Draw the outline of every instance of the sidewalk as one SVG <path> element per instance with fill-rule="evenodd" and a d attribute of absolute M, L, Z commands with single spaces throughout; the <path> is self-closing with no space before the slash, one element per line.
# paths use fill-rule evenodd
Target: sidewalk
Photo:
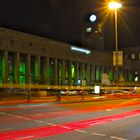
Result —
<path fill-rule="evenodd" d="M 137 95 L 112 95 L 96 96 L 84 96 L 83 98 L 80 96 L 62 96 L 59 100 L 59 98 L 55 96 L 45 97 L 33 97 L 30 99 L 28 99 L 24 97 L 7 97 L 1 98 L 0 103 L 0 105 L 7 105 L 24 104 L 28 104 L 33 103 L 31 104 L 44 103 L 52 102 L 61 103 L 70 103 L 87 102 L 100 101 L 107 100 L 111 100 L 128 99 L 139 98 L 140 100 L 140 96 L 139 94 Z"/>

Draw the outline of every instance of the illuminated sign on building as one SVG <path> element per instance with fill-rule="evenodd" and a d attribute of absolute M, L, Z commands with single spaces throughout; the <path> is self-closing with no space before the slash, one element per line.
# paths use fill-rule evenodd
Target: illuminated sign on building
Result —
<path fill-rule="evenodd" d="M 71 50 L 84 53 L 89 54 L 91 53 L 91 51 L 87 49 L 79 48 L 80 47 L 71 46 Z"/>

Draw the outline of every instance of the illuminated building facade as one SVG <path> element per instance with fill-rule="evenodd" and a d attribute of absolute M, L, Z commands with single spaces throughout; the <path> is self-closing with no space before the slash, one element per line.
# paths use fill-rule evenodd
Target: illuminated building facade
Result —
<path fill-rule="evenodd" d="M 89 50 L 88 49 L 89 53 L 80 52 L 76 50 L 72 50 L 72 45 L 60 42 L 59 42 L 45 38 L 35 36 L 2 28 L 0 28 L 0 83 L 15 83 L 19 84 L 34 83 L 38 83 L 54 85 L 74 85 L 81 84 L 81 80 L 85 80 L 87 84 L 92 84 L 101 82 L 101 78 L 103 73 L 108 73 L 110 82 L 115 80 L 114 75 L 115 71 L 112 65 L 112 53 L 108 52 L 94 51 Z M 136 67 L 130 59 L 129 61 L 126 57 L 127 63 L 123 67 L 119 69 L 119 75 L 123 75 L 124 81 L 132 81 L 135 79 L 135 75 Z"/>

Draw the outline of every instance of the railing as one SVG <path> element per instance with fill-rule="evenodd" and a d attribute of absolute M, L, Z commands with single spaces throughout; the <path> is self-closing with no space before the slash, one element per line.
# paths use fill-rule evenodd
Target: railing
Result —
<path fill-rule="evenodd" d="M 83 86 L 79 85 L 75 86 L 61 85 L 47 85 L 31 84 L 0 84 L 0 89 L 35 89 L 50 90 L 94 90 L 94 86 Z M 122 89 L 127 90 L 134 90 L 132 89 L 140 91 L 140 86 L 135 85 L 131 86 L 116 86 L 112 85 L 112 86 L 99 85 L 101 90 L 124 90 Z"/>

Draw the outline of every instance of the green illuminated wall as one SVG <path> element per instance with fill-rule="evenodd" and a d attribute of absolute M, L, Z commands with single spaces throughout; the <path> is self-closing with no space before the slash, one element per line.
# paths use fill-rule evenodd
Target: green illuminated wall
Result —
<path fill-rule="evenodd" d="M 76 78 L 75 77 L 75 65 L 72 65 L 72 79 Z"/>
<path fill-rule="evenodd" d="M 25 75 L 26 71 L 26 67 L 25 58 L 21 56 L 20 61 L 20 82 L 21 84 L 25 84 L 26 82 L 26 73 Z"/>
<path fill-rule="evenodd" d="M 2 82 L 2 53 L 0 53 L 0 85 Z"/>
<path fill-rule="evenodd" d="M 109 74 L 109 80 L 112 81 L 113 81 L 113 71 L 111 69 L 108 74 Z"/>
<path fill-rule="evenodd" d="M 97 81 L 99 82 L 101 79 L 101 72 L 100 67 L 97 67 L 96 65 L 96 76 L 95 74 L 96 78 L 95 76 L 96 80 Z"/>
<path fill-rule="evenodd" d="M 62 70 L 62 63 L 60 61 L 58 64 L 58 72 L 59 84 L 63 83 L 62 82 L 62 73 L 63 75 Z"/>
<path fill-rule="evenodd" d="M 65 73 L 66 71 L 65 80 L 65 84 L 68 84 L 69 80 L 68 82 L 69 78 L 68 75 L 69 77 L 69 65 L 67 61 L 65 64 Z"/>
<path fill-rule="evenodd" d="M 49 58 L 47 58 L 41 57 L 40 60 L 40 82 L 43 84 L 50 84 L 50 80 L 49 71 L 49 66 L 50 66 L 49 62 Z"/>
<path fill-rule="evenodd" d="M 15 62 L 14 58 L 14 54 L 10 53 L 9 52 L 8 59 L 8 83 L 15 83 L 14 70 L 14 62 Z"/>
<path fill-rule="evenodd" d="M 40 79 L 45 80 L 45 77 L 44 79 L 45 76 L 44 75 L 45 67 L 44 63 L 45 65 L 45 62 L 43 58 L 41 58 L 40 61 Z"/>
<path fill-rule="evenodd" d="M 38 80 L 39 78 L 39 67 L 38 60 L 36 60 L 35 63 L 35 79 Z"/>
<path fill-rule="evenodd" d="M 53 62 L 50 62 L 49 73 L 50 80 L 50 84 L 53 84 L 54 71 L 54 66 Z"/>
<path fill-rule="evenodd" d="M 68 67 L 68 63 L 66 63 L 66 79 L 68 79 L 68 74 L 69 72 Z"/>
<path fill-rule="evenodd" d="M 128 79 L 130 83 L 131 82 L 133 81 L 133 77 L 131 73 L 128 75 Z"/>
<path fill-rule="evenodd" d="M 1 62 L 2 66 L 2 82 L 4 82 L 5 78 L 6 67 L 4 58 L 4 54 L 2 54 L 2 62 L 1 60 L 2 64 Z"/>

